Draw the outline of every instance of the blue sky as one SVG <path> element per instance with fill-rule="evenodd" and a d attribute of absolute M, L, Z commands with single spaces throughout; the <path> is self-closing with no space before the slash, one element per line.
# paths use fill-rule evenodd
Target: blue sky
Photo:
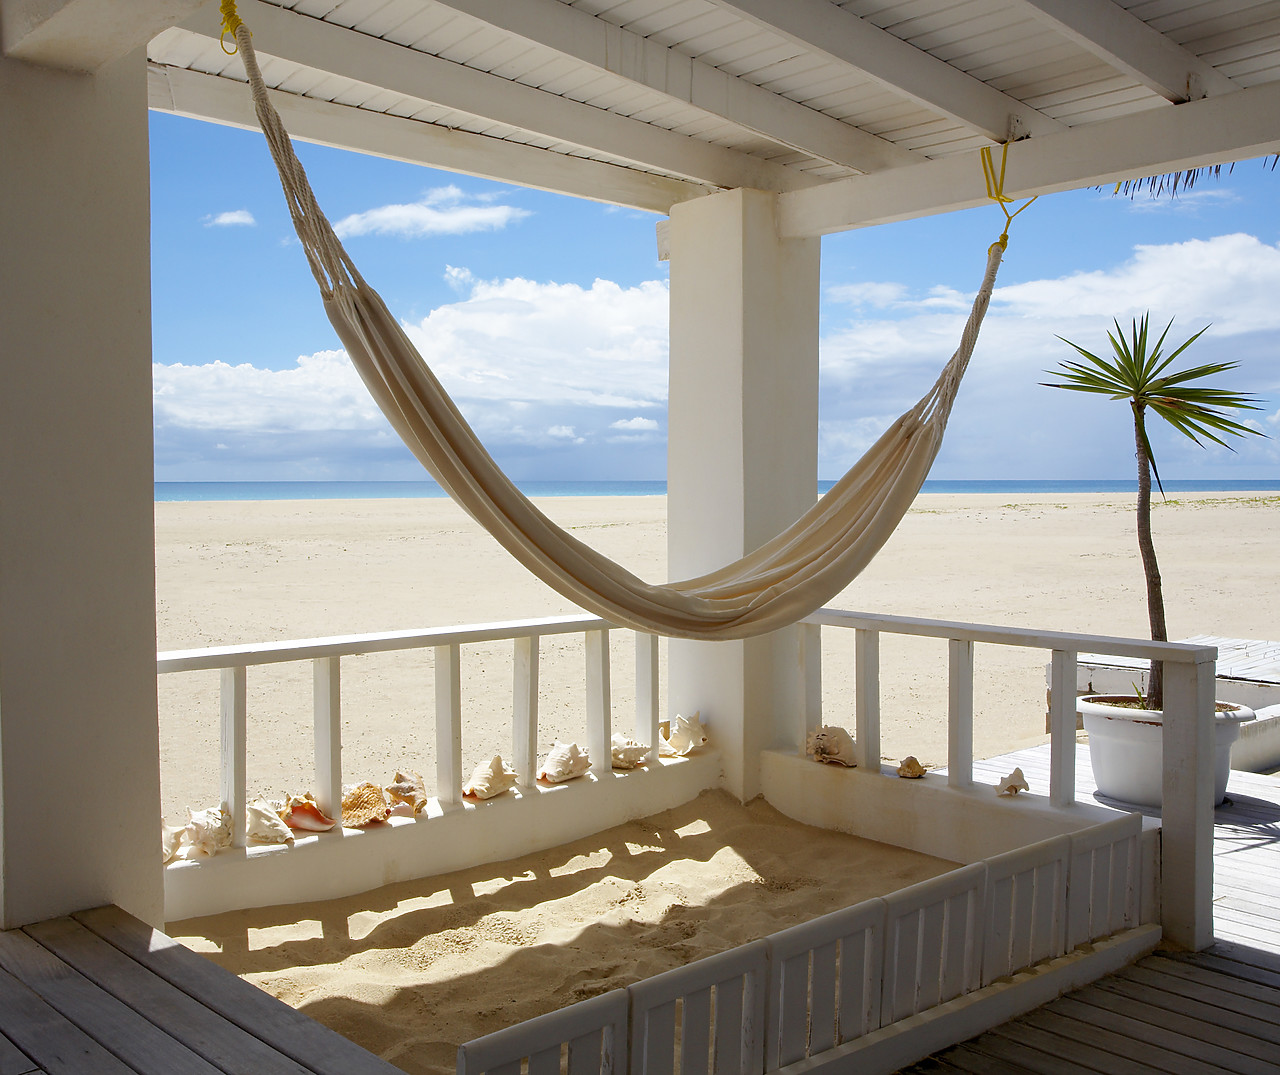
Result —
<path fill-rule="evenodd" d="M 519 481 L 665 478 L 667 271 L 656 255 L 657 216 L 304 144 L 298 150 L 323 206 L 367 280 L 380 291 L 500 463 Z M 1124 321 L 1147 310 L 1179 340 L 1212 322 L 1187 359 L 1242 363 L 1221 385 L 1259 394 L 1267 403 L 1253 420 L 1270 437 L 1202 451 L 1175 434 L 1152 431 L 1162 477 L 1280 479 L 1280 174 L 1253 160 L 1172 200 L 1081 191 L 1042 198 L 1017 220 L 990 313 L 932 477 L 955 479 L 1095 479 L 1132 477 L 1132 433 L 1122 404 L 1039 387 L 1045 369 L 1072 355 L 1056 335 L 1102 349 L 1112 316 Z M 156 464 L 157 480 L 412 480 L 425 476 L 367 398 L 322 311 L 260 135 L 153 112 L 151 121 Z M 992 207 L 826 237 L 822 252 L 820 477 L 836 478 L 925 389 L 953 348 L 1001 215 Z"/>

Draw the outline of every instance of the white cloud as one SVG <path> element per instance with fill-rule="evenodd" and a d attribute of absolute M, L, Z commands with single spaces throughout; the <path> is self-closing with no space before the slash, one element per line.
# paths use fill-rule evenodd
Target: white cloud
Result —
<path fill-rule="evenodd" d="M 227 211 L 213 215 L 209 215 L 203 218 L 206 227 L 247 226 L 256 226 L 256 221 L 251 212 L 245 208 L 240 210 Z"/>
<path fill-rule="evenodd" d="M 390 235 L 413 238 L 442 234 L 462 234 L 480 231 L 496 231 L 529 215 L 528 211 L 512 206 L 487 204 L 491 197 L 470 197 L 454 185 L 430 190 L 417 202 L 382 206 L 344 217 L 334 225 L 335 233 L 342 239 L 369 234 Z"/>
<path fill-rule="evenodd" d="M 1138 193 L 1131 199 L 1130 207 L 1133 212 L 1151 214 L 1157 213 L 1166 215 L 1195 213 L 1206 206 L 1214 208 L 1235 203 L 1241 199 L 1235 191 L 1199 184 L 1211 184 L 1213 179 L 1204 179 L 1189 191 L 1180 190 L 1176 195 L 1154 195 L 1144 191 Z"/>
<path fill-rule="evenodd" d="M 627 431 L 657 431 L 660 427 L 656 420 L 637 416 L 629 419 L 624 419 L 612 422 L 609 428 Z"/>

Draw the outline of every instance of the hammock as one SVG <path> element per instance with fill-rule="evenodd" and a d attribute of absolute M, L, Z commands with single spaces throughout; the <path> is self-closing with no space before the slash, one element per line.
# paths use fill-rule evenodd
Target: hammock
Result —
<path fill-rule="evenodd" d="M 379 296 L 361 277 L 321 210 L 262 79 L 249 32 L 225 0 L 222 8 L 243 60 L 258 117 L 277 168 L 295 226 L 330 319 L 359 375 L 397 433 L 436 481 L 520 563 L 563 596 L 614 624 L 650 633 L 705 640 L 741 639 L 789 625 L 813 612 L 847 586 L 882 547 L 914 500 L 938 451 L 959 383 L 972 354 L 1004 249 L 1005 235 L 990 248 L 985 273 L 956 351 L 926 395 L 894 423 L 840 481 L 789 528 L 742 559 L 709 574 L 665 585 L 650 585 L 560 528 L 535 507 L 500 470 Z M 992 196 L 1004 207 L 998 186 Z"/>

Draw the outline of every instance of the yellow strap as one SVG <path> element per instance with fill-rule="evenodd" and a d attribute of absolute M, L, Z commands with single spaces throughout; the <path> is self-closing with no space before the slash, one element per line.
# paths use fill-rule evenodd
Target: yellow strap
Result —
<path fill-rule="evenodd" d="M 234 55 L 238 50 L 238 46 L 228 49 L 226 42 L 227 36 L 231 37 L 234 44 L 236 32 L 242 23 L 237 11 L 235 0 L 221 0 L 220 7 L 220 13 L 222 20 L 222 33 L 220 39 L 222 50 L 228 55 Z"/>
<path fill-rule="evenodd" d="M 991 147 L 982 147 L 980 154 L 989 198 L 996 202 L 1006 217 L 1006 226 L 996 244 L 1003 249 L 1007 247 L 1008 231 L 1012 220 L 1036 200 L 1038 196 L 1031 197 L 1020 207 L 1011 213 L 1006 206 L 1016 200 L 1012 197 L 1005 195 L 1003 190 L 1009 143 L 1005 142 L 1002 147 L 1002 158 L 998 174 L 994 166 Z"/>

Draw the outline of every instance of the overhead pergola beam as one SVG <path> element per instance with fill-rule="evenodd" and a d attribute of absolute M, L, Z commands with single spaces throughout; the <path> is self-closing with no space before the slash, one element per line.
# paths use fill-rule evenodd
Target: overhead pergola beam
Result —
<path fill-rule="evenodd" d="M 1014 0 L 1027 12 L 1077 43 L 1111 66 L 1133 77 L 1171 102 L 1178 103 L 1213 95 L 1237 91 L 1241 88 L 1229 78 L 1112 0 Z"/>
<path fill-rule="evenodd" d="M 779 34 L 806 49 L 854 68 L 890 89 L 999 143 L 1017 137 L 1044 135 L 1065 129 L 1058 121 L 917 48 L 827 0 L 711 0 L 719 6 L 743 16 L 767 31 Z"/>
<path fill-rule="evenodd" d="M 712 114 L 797 151 L 866 173 L 921 161 L 922 156 L 629 31 L 556 0 L 437 0 L 437 5 L 447 7 L 576 60 Z"/>
<path fill-rule="evenodd" d="M 819 181 L 800 171 L 685 136 L 330 23 L 255 0 L 239 0 L 240 15 L 255 34 L 255 44 L 262 56 L 271 56 L 467 114 L 706 185 L 724 188 L 745 187 L 781 192 L 813 185 Z M 210 4 L 183 24 L 183 29 L 216 39 L 222 33 L 217 9 Z"/>
<path fill-rule="evenodd" d="M 292 136 L 302 140 L 520 185 L 661 213 L 668 212 L 672 204 L 709 193 L 707 187 L 605 163 L 545 151 L 528 146 L 293 94 L 272 91 L 271 98 Z M 245 83 L 179 68 L 149 65 L 149 105 L 153 109 L 248 129 L 259 129 L 249 90 Z"/>
<path fill-rule="evenodd" d="M 187 17 L 206 0 L 108 0 L 3 0 L 0 4 L 0 41 L 5 55 L 34 64 L 82 72 L 92 72 L 144 45 L 150 38 Z"/>
<path fill-rule="evenodd" d="M 1009 147 L 1005 194 L 1021 198 L 1239 160 L 1280 152 L 1280 83 L 1271 83 L 1230 94 L 1138 113 L 1052 135 L 1015 143 Z M 783 237 L 808 237 L 990 204 L 977 154 L 966 154 L 884 173 L 838 180 L 813 190 L 780 195 L 779 227 Z"/>

